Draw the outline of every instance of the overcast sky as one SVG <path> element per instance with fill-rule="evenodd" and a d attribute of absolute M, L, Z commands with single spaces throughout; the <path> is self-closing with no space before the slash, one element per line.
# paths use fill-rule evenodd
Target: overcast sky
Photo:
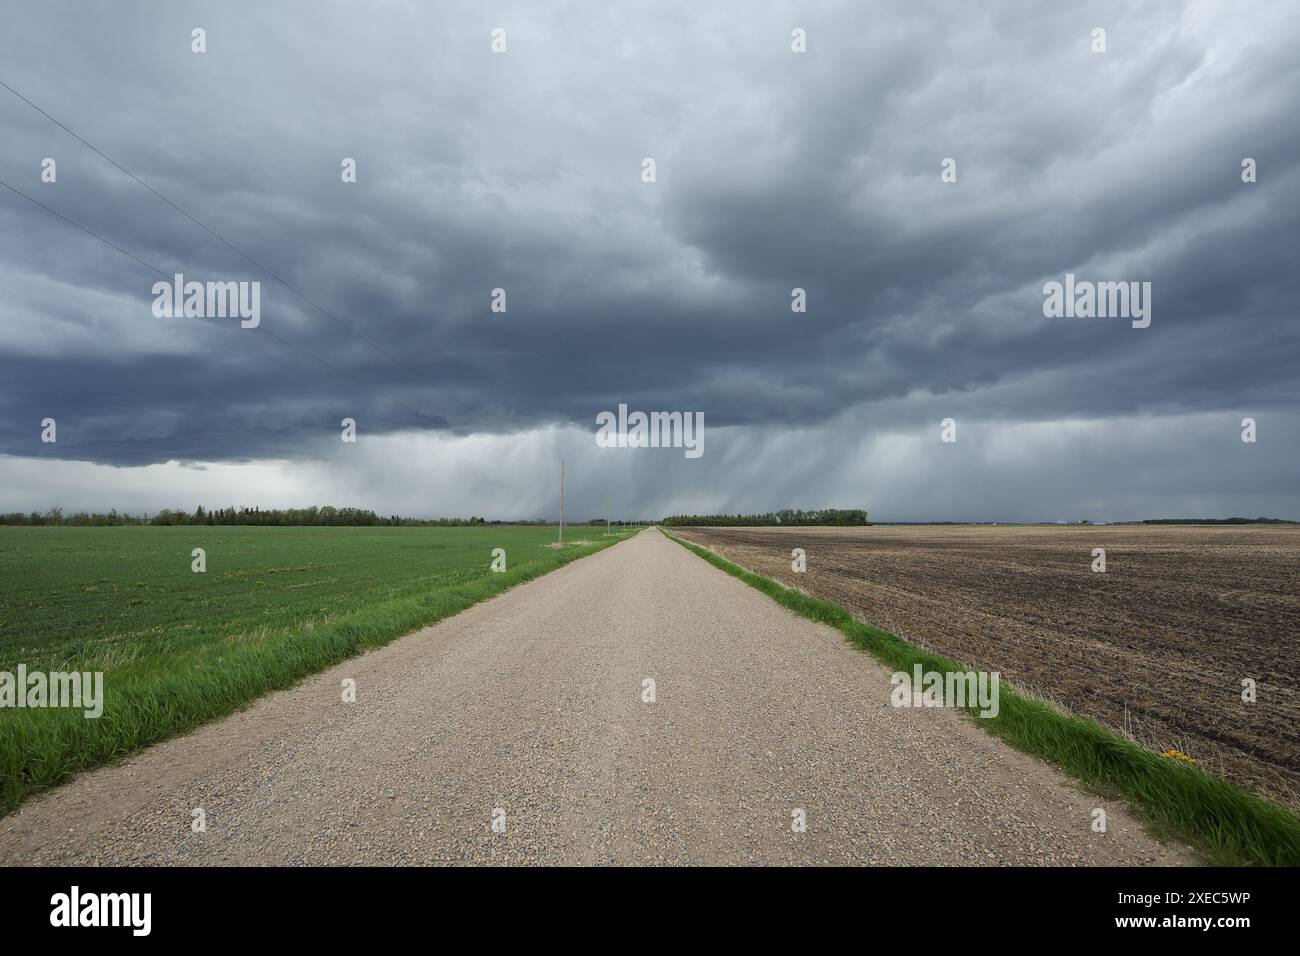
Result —
<path fill-rule="evenodd" d="M 208 233 L 12 93 L 0 87 L 0 179 L 164 273 L 201 281 L 261 280 L 261 326 L 221 318 L 155 318 L 151 288 L 159 274 L 8 190 L 0 196 L 0 510 L 335 504 L 407 514 L 554 517 L 561 455 L 568 461 L 566 513 L 573 518 L 830 506 L 867 508 L 879 520 L 1116 520 L 1158 516 L 1300 516 L 1300 123 L 1300 14 L 1294 2 L 1025 2 L 585 3 L 58 3 L 7 3 L 0 35 L 0 79 L 208 227 Z M 596 415 L 623 402 L 634 409 L 704 413 L 704 452 L 596 447 Z M 1085 281 L 1150 281 L 1152 320 L 1045 318 L 1043 286 L 1070 273 Z M 342 418 L 357 420 L 357 443 L 340 441 Z M 1256 419 L 1257 442 L 1242 442 L 1242 418 Z M 490 311 L 492 289 L 506 289 L 506 312 Z M 193 28 L 206 29 L 207 53 L 192 52 Z M 793 288 L 806 289 L 807 312 L 791 311 Z M 56 419 L 57 442 L 42 442 L 42 419 Z M 343 158 L 356 159 L 356 183 L 341 181 Z M 956 442 L 941 442 L 942 419 L 956 420 Z M 1245 157 L 1256 160 L 1257 182 L 1241 181 Z M 44 158 L 56 160 L 57 181 L 42 182 Z M 806 53 L 791 50 L 794 29 L 806 30 Z M 956 183 L 940 179 L 947 158 L 956 159 Z M 505 53 L 492 51 L 493 29 L 505 30 Z"/>

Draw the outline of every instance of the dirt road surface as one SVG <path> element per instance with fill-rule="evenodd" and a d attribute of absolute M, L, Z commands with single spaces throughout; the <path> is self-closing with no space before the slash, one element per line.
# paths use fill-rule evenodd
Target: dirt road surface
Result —
<path fill-rule="evenodd" d="M 1151 841 L 1122 806 L 1084 793 L 1059 773 L 1002 744 L 950 710 L 890 708 L 888 672 L 829 628 L 798 617 L 650 529 L 629 540 L 261 700 L 244 711 L 72 780 L 0 821 L 0 864 L 747 864 L 1174 864 L 1194 862 L 1188 852 Z M 1097 806 L 1108 813 L 1105 834 L 1091 828 Z M 356 703 L 342 701 L 343 680 L 356 681 Z M 654 702 L 644 701 L 646 679 L 654 680 Z M 206 831 L 194 832 L 199 809 Z"/>

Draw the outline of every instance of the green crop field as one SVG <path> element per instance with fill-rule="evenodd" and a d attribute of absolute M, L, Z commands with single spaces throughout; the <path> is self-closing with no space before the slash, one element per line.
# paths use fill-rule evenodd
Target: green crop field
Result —
<path fill-rule="evenodd" d="M 567 528 L 565 549 L 551 548 L 556 528 L 501 526 L 407 528 L 333 527 L 198 527 L 0 527 L 0 672 L 14 673 L 20 663 L 31 671 L 103 671 L 105 712 L 96 720 L 70 709 L 0 709 L 0 814 L 12 809 L 26 794 L 61 780 L 75 770 L 103 762 L 237 708 L 268 691 L 290 685 L 307 674 L 454 613 L 478 601 L 620 540 L 598 528 Z M 506 550 L 507 569 L 500 573 L 489 570 L 494 547 Z M 206 551 L 206 572 L 196 574 L 191 568 L 195 547 Z"/>

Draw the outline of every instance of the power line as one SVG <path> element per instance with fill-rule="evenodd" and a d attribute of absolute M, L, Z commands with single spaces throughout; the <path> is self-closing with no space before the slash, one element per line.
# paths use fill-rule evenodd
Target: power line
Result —
<path fill-rule="evenodd" d="M 75 228 L 168 280 L 174 278 L 161 269 L 99 234 L 64 215 L 56 210 L 4 181 L 0 179 L 0 185 L 56 217 L 63 222 Z M 425 412 L 393 397 L 323 359 L 311 352 L 280 336 L 259 324 L 256 328 L 273 339 L 309 358 L 326 368 L 372 391 L 381 397 L 412 412 L 417 415 L 423 417 Z"/>
<path fill-rule="evenodd" d="M 368 345 L 378 354 L 393 362 L 394 367 L 404 367 L 400 361 L 359 331 L 282 278 L 204 223 L 7 83 L 0 79 L 1 86 L 170 207 L 194 223 L 255 267 L 305 302 Z M 68 224 L 168 279 L 173 278 L 148 262 L 66 217 L 57 211 L 0 180 L 1 185 L 49 212 Z M 422 417 L 426 413 L 394 398 L 259 325 L 259 327 L 274 339 L 310 358 L 329 369 Z M 494 450 L 497 455 L 516 461 L 518 453 L 499 448 Z"/>
<path fill-rule="evenodd" d="M 229 241 L 98 148 L 1 79 L 0 85 L 24 102 L 176 211 L 197 225 L 262 272 L 349 332 L 355 335 L 382 356 L 400 366 L 400 362 L 394 357 L 357 330 Z"/>
<path fill-rule="evenodd" d="M 0 179 L 0 186 L 51 214 L 58 219 L 167 280 L 172 280 L 173 276 L 100 234 L 71 219 L 55 209 Z M 324 367 L 422 418 L 426 416 L 426 411 L 395 398 L 381 390 L 296 344 L 278 335 L 263 325 L 257 325 L 257 330 Z M 500 458 L 517 461 L 521 452 L 489 446 L 489 450 Z"/>

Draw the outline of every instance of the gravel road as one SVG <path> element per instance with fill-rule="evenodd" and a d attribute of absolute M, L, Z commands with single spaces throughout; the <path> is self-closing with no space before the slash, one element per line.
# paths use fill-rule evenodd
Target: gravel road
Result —
<path fill-rule="evenodd" d="M 0 820 L 0 864 L 424 864 L 428 863 L 707 864 L 1177 864 L 1194 862 L 1189 852 L 1152 841 L 1120 805 L 1088 795 L 1051 768 L 1010 749 L 950 710 L 890 708 L 888 672 L 832 629 L 803 620 L 654 531 L 649 531 L 258 701 L 247 710 L 75 779 Z M 1107 833 L 1092 832 L 1093 809 L 1107 811 Z M 343 680 L 356 681 L 356 703 L 342 701 Z M 643 701 L 645 680 L 654 680 L 654 702 Z M 191 826 L 200 808 L 206 830 Z M 807 829 L 794 828 L 800 810 Z"/>

